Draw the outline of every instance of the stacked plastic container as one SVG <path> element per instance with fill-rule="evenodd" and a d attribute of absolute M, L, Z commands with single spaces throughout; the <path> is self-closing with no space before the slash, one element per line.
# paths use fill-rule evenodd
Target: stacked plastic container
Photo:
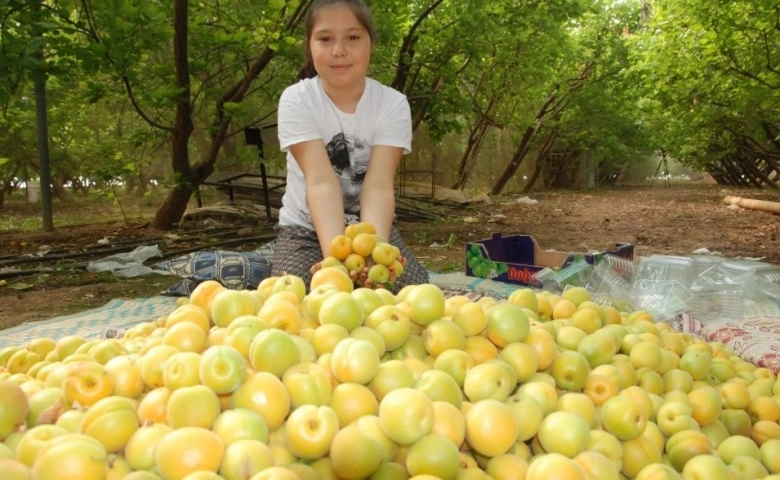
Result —
<path fill-rule="evenodd" d="M 580 286 L 586 283 L 593 273 L 593 266 L 584 260 L 579 260 L 559 270 L 549 268 L 545 268 L 533 275 L 533 284 L 551 292 L 562 292 L 569 286 Z"/>
<path fill-rule="evenodd" d="M 780 284 L 772 282 L 780 278 L 780 268 L 767 263 L 754 260 L 724 260 L 719 266 L 725 274 L 726 281 L 734 284 L 743 286 L 746 298 L 756 301 L 760 301 L 769 296 L 775 300 L 780 299 Z"/>
<path fill-rule="evenodd" d="M 595 268 L 592 275 L 585 284 L 587 289 L 598 299 L 598 303 L 605 305 L 612 305 L 621 310 L 629 310 L 631 307 L 630 295 L 631 287 L 631 283 L 634 273 L 634 263 L 628 260 L 619 257 L 611 256 L 606 256 Z"/>
<path fill-rule="evenodd" d="M 688 257 L 665 255 L 654 255 L 647 257 L 641 257 L 638 262 L 629 296 L 630 303 L 634 308 L 646 310 L 652 314 L 656 320 L 662 321 L 670 320 L 690 309 L 692 299 L 691 288 L 694 276 L 694 260 Z"/>
<path fill-rule="evenodd" d="M 572 286 L 583 286 L 591 292 L 593 301 L 602 305 L 611 305 L 623 311 L 646 310 L 658 321 L 668 321 L 683 313 L 689 313 L 704 324 L 720 321 L 740 320 L 751 307 L 769 300 L 780 307 L 780 266 L 749 259 L 725 259 L 717 255 L 697 254 L 681 256 L 655 254 L 632 261 L 607 254 L 595 267 L 583 261 L 576 262 L 561 270 L 545 269 L 535 275 L 536 286 L 552 292 L 559 293 Z"/>
<path fill-rule="evenodd" d="M 714 256 L 706 261 L 698 275 L 693 290 L 695 300 L 690 313 L 705 324 L 720 320 L 738 320 L 743 318 L 745 303 L 745 287 L 740 282 L 735 281 L 736 277 L 723 268 L 724 260 Z"/>
<path fill-rule="evenodd" d="M 686 256 L 652 255 L 633 262 L 621 258 L 608 256 L 594 268 L 590 277 L 582 285 L 603 303 L 610 303 L 622 310 L 647 310 L 659 321 L 667 321 L 683 313 L 689 313 L 703 324 L 742 319 L 749 307 L 770 300 L 780 306 L 780 267 L 761 261 L 742 259 L 727 259 L 714 255 L 690 255 Z"/>

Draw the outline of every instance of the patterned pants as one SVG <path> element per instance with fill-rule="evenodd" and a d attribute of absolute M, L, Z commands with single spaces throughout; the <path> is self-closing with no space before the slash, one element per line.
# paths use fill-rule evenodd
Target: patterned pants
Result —
<path fill-rule="evenodd" d="M 275 240 L 271 275 L 278 276 L 285 274 L 291 274 L 301 277 L 304 281 L 308 289 L 311 279 L 310 267 L 323 259 L 316 232 L 307 228 L 298 226 L 279 226 L 277 239 Z M 418 262 L 401 238 L 397 228 L 393 226 L 390 237 L 390 243 L 398 247 L 401 253 L 407 260 L 404 270 L 394 287 L 393 294 L 401 290 L 404 286 L 409 285 L 428 283 L 429 277 L 427 269 Z"/>

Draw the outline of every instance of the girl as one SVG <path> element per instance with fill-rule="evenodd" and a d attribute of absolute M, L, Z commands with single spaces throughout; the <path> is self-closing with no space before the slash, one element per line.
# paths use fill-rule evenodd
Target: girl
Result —
<path fill-rule="evenodd" d="M 293 274 L 302 278 L 308 286 L 311 278 L 310 267 L 328 255 L 328 247 L 333 237 L 344 233 L 345 225 L 361 221 L 373 223 L 381 239 L 397 246 L 408 262 L 395 287 L 396 292 L 406 285 L 429 282 L 428 271 L 419 264 L 403 242 L 394 223 L 394 177 L 402 155 L 410 153 L 412 137 L 410 107 L 404 95 L 366 76 L 376 33 L 370 11 L 363 0 L 315 0 L 309 11 L 306 25 L 305 62 L 297 83 L 285 89 L 280 99 L 278 111 L 278 132 L 281 148 L 287 155 L 287 184 L 279 216 L 278 235 L 274 248 L 272 275 Z"/>

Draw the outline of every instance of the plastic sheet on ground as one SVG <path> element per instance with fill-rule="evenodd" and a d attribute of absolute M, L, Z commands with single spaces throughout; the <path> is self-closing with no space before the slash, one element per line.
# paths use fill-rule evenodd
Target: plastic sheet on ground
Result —
<path fill-rule="evenodd" d="M 150 245 L 148 246 L 140 246 L 130 252 L 111 255 L 88 263 L 86 270 L 92 273 L 107 272 L 111 272 L 115 275 L 121 277 L 135 277 L 155 273 L 167 275 L 169 272 L 162 270 L 156 270 L 143 264 L 151 258 L 163 256 L 157 245 Z"/>

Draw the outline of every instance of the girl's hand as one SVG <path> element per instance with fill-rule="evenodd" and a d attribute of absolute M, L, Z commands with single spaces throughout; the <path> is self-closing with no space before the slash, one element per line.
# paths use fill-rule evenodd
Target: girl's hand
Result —
<path fill-rule="evenodd" d="M 312 275 L 316 272 L 320 270 L 322 267 L 322 262 L 317 262 L 311 266 L 309 270 Z"/>
<path fill-rule="evenodd" d="M 365 265 L 359 270 L 352 270 L 348 272 L 355 288 L 360 288 L 362 287 L 374 289 L 383 288 L 392 289 L 402 272 L 397 272 L 395 267 L 386 267 L 389 274 L 386 278 L 372 278 L 370 273 L 372 268 L 376 264 L 371 257 L 366 258 Z M 311 275 L 323 268 L 335 266 L 333 257 L 329 257 L 310 266 Z M 397 261 L 401 264 L 401 268 L 406 265 L 407 261 L 403 256 L 399 256 Z"/>

